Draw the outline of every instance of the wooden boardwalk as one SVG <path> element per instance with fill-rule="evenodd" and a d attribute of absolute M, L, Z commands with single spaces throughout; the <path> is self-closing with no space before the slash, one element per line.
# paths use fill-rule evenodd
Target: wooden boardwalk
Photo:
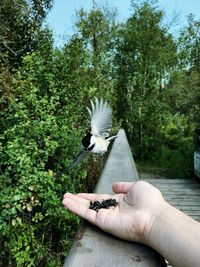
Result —
<path fill-rule="evenodd" d="M 162 193 L 164 197 L 170 204 L 174 206 L 188 215 L 192 217 L 196 220 L 200 222 L 200 183 L 193 179 L 144 179 L 147 181 L 158 188 Z"/>

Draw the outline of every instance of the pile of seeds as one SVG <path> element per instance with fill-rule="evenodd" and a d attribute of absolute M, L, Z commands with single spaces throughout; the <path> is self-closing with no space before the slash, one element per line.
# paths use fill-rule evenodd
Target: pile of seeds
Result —
<path fill-rule="evenodd" d="M 103 208 L 106 209 L 107 209 L 111 207 L 115 207 L 119 204 L 118 203 L 115 199 L 105 199 L 107 200 L 98 201 L 90 202 L 90 204 L 89 208 L 96 211 L 96 212 L 100 211 L 98 210 Z"/>

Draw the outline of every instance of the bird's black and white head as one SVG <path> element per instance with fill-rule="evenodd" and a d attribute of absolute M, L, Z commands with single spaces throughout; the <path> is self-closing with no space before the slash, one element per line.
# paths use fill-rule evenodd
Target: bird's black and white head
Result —
<path fill-rule="evenodd" d="M 92 141 L 92 135 L 89 131 L 83 138 L 81 142 L 82 142 L 82 146 L 83 150 L 87 151 L 91 151 L 94 147 L 95 145 L 94 141 L 92 144 L 93 139 Z"/>

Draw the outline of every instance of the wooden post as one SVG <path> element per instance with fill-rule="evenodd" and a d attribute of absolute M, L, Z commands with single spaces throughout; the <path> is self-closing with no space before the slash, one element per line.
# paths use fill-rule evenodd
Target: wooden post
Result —
<path fill-rule="evenodd" d="M 98 228 L 84 221 L 77 234 L 71 249 L 65 261 L 64 267 L 119 267 L 136 267 L 134 266 L 147 267 L 166 266 L 165 260 L 156 252 L 150 248 L 144 245 L 132 242 L 124 241 L 104 232 Z M 120 129 L 118 133 L 118 138 L 115 140 L 105 166 L 95 190 L 96 193 L 105 193 L 112 194 L 112 184 L 116 181 L 138 181 L 138 175 L 124 130 Z"/>

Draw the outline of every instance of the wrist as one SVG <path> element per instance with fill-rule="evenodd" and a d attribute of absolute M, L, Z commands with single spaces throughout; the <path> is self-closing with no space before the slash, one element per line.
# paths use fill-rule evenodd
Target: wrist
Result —
<path fill-rule="evenodd" d="M 161 206 L 158 212 L 154 214 L 148 224 L 146 230 L 146 244 L 154 249 L 158 252 L 165 258 L 174 266 L 179 266 L 183 267 L 188 266 L 199 266 L 200 257 L 199 251 L 200 227 L 199 222 L 193 220 L 193 219 L 171 205 L 164 201 Z"/>
<path fill-rule="evenodd" d="M 165 216 L 170 212 L 170 208 L 173 208 L 163 199 L 159 201 L 159 207 L 155 207 L 157 208 L 149 214 L 149 219 L 145 226 L 144 231 L 144 235 L 143 233 L 144 239 L 144 243 L 147 245 L 152 246 L 152 240 L 155 240 L 154 236 L 158 234 L 160 228 L 162 228 L 162 225 L 165 220 Z"/>

